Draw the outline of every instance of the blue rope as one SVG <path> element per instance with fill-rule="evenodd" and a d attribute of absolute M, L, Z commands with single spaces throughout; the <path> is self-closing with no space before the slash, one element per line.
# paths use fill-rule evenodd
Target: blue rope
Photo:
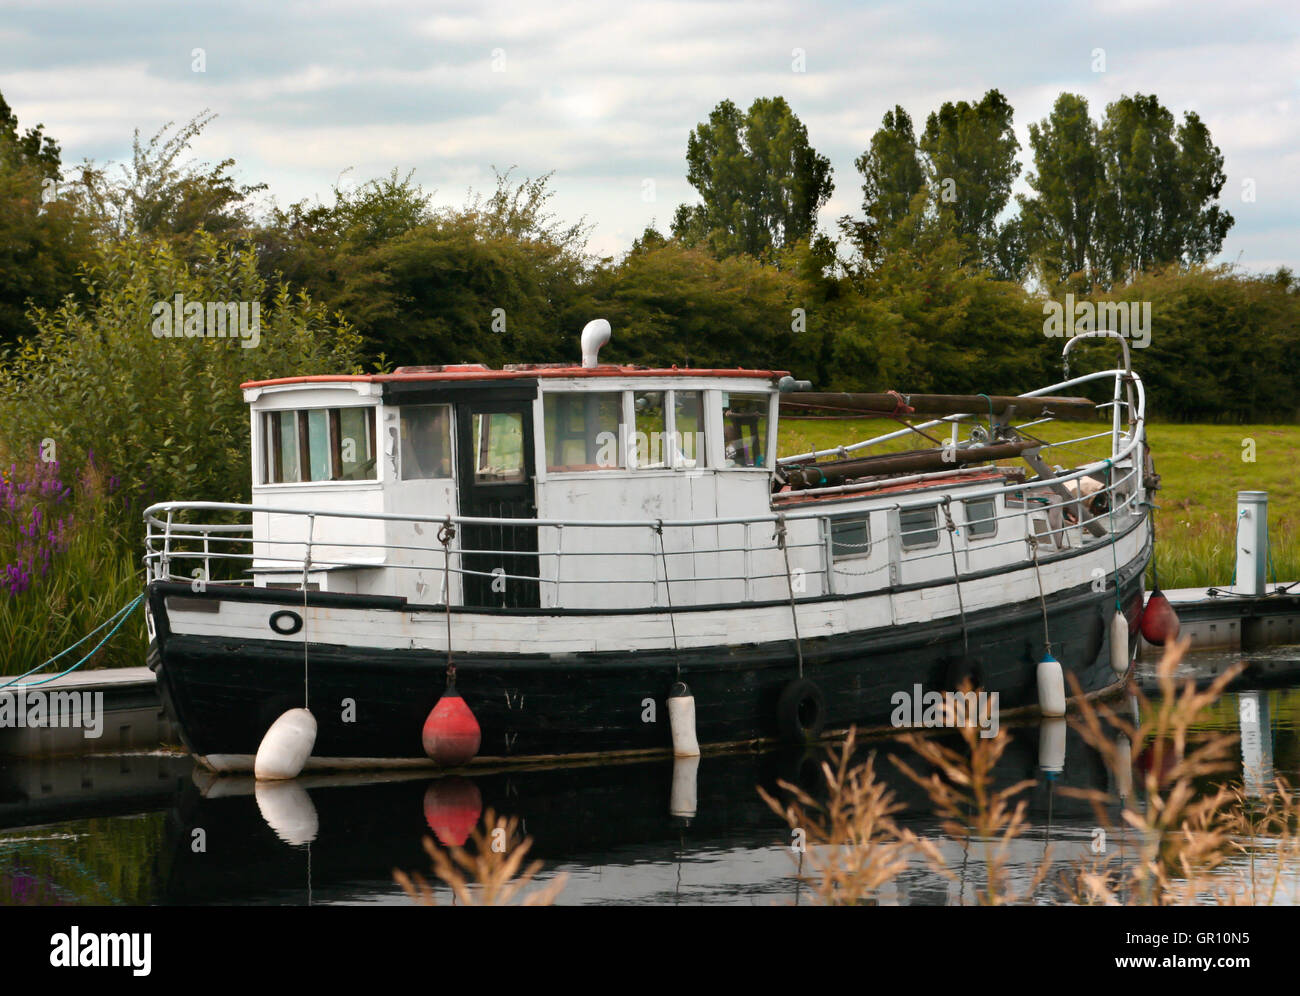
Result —
<path fill-rule="evenodd" d="M 25 688 L 43 684 L 69 674 L 91 659 L 116 633 L 139 604 L 143 601 L 144 596 L 142 593 L 97 628 L 54 657 L 0 685 L 0 689 L 11 687 L 20 680 L 48 666 L 63 657 L 107 627 L 112 625 L 112 629 L 90 652 L 70 667 L 60 673 L 19 686 Z"/>

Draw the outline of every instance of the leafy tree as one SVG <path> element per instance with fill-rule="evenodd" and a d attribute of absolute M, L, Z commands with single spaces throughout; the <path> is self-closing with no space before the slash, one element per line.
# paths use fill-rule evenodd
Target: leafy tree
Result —
<path fill-rule="evenodd" d="M 612 362 L 711 367 L 743 366 L 767 368 L 819 349 L 824 329 L 810 293 L 795 267 L 767 267 L 751 256 L 739 255 L 718 259 L 700 248 L 687 247 L 678 241 L 666 241 L 629 254 L 617 264 L 607 260 L 596 267 L 566 326 L 577 332 L 581 320 L 596 316 L 609 318 L 615 334 L 601 356 Z M 570 338 L 565 341 L 565 359 L 574 357 L 577 344 Z M 803 321 L 798 321 L 794 309 L 803 309 Z"/>
<path fill-rule="evenodd" d="M 1149 347 L 1133 350 L 1133 363 L 1143 377 L 1156 417 L 1202 422 L 1246 422 L 1292 420 L 1300 416 L 1295 387 L 1300 381 L 1300 282 L 1285 268 L 1273 274 L 1242 274 L 1227 266 L 1170 266 L 1159 271 L 1148 272 L 1100 297 L 1141 307 L 1149 303 L 1151 314 Z"/>
<path fill-rule="evenodd" d="M 332 204 L 298 202 L 285 209 L 275 208 L 253 234 L 261 271 L 270 286 L 280 279 L 309 291 L 314 298 L 331 310 L 337 310 L 360 256 L 433 220 L 429 194 L 413 181 L 411 172 L 401 178 L 395 168 L 389 175 L 348 190 L 335 184 Z"/>
<path fill-rule="evenodd" d="M 1079 95 L 1061 94 L 1048 119 L 1029 128 L 1036 170 L 1028 178 L 1035 195 L 1021 198 L 1021 217 L 1028 252 L 1047 286 L 1071 284 L 1081 290 L 1104 289 L 1171 264 L 1200 264 L 1219 252 L 1234 219 L 1215 202 L 1225 181 L 1222 155 L 1198 116 L 1190 111 L 1176 128 L 1173 115 L 1153 96 L 1125 96 L 1109 105 L 1099 126 L 1090 119 L 1087 102 Z"/>
<path fill-rule="evenodd" d="M 1194 112 L 1187 112 L 1181 125 L 1175 129 L 1173 115 L 1152 95 L 1138 95 L 1109 104 L 1098 134 L 1105 167 L 1101 241 L 1109 280 L 1124 280 L 1150 269 L 1173 262 L 1201 263 L 1218 251 L 1234 219 L 1214 202 L 1226 180 L 1221 152 L 1211 141 L 1208 130 Z"/>
<path fill-rule="evenodd" d="M 90 254 L 89 230 L 73 204 L 60 197 L 60 148 L 38 125 L 21 133 L 15 114 L 0 95 L 0 346 L 33 332 L 26 313 L 30 306 L 54 307 L 67 295 L 81 291 L 78 271 Z"/>
<path fill-rule="evenodd" d="M 509 171 L 497 174 L 496 188 L 488 195 L 474 195 L 462 209 L 429 210 L 424 192 L 396 175 L 366 185 L 354 194 L 339 194 L 331 208 L 282 216 L 259 236 L 264 266 L 293 277 L 333 312 L 345 314 L 365 340 L 369 353 L 399 364 L 475 362 L 495 363 L 566 358 L 572 353 L 564 338 L 559 316 L 573 298 L 585 272 L 586 223 L 562 224 L 548 211 L 550 175 L 515 181 Z"/>
<path fill-rule="evenodd" d="M 730 100 L 724 100 L 691 132 L 687 147 L 688 179 L 702 197 L 702 204 L 680 206 L 673 220 L 673 234 L 688 245 L 705 246 L 718 257 L 742 253 L 769 260 L 773 250 L 786 249 L 814 236 L 818 212 L 833 192 L 830 162 L 809 146 L 806 129 L 782 97 L 756 99 L 744 115 Z"/>
<path fill-rule="evenodd" d="M 11 169 L 21 166 L 32 167 L 44 178 L 59 178 L 61 163 L 61 149 L 53 138 L 44 134 L 43 125 L 38 125 L 20 133 L 17 116 L 0 93 L 0 168 Z"/>
<path fill-rule="evenodd" d="M 878 262 L 881 242 L 906 216 L 912 199 L 924 186 L 926 177 L 911 118 L 902 107 L 897 105 L 884 115 L 881 126 L 871 137 L 868 149 L 855 159 L 855 166 L 862 175 L 863 207 L 866 217 L 866 225 L 852 234 L 865 259 L 871 262 Z M 844 219 L 842 227 L 852 224 L 850 220 Z"/>
<path fill-rule="evenodd" d="M 86 277 L 88 301 L 34 312 L 36 335 L 0 355 L 0 433 L 13 453 L 33 453 L 44 439 L 53 439 L 61 463 L 81 467 L 89 451 L 125 481 L 156 498 L 247 500 L 249 475 L 248 415 L 239 385 L 248 380 L 303 374 L 359 372 L 360 338 L 345 324 L 328 321 L 320 307 L 282 284 L 268 296 L 253 254 L 219 243 L 214 236 L 201 232 L 190 249 L 202 255 L 201 264 L 190 264 L 173 244 L 134 238 L 103 244 Z M 249 349 L 250 338 L 161 338 L 154 335 L 155 304 L 172 302 L 178 293 L 188 302 L 272 302 L 261 309 L 258 345 Z M 127 526 L 138 531 L 138 507 Z"/>
<path fill-rule="evenodd" d="M 1058 285 L 1075 276 L 1084 289 L 1092 287 L 1105 263 L 1098 258 L 1099 214 L 1104 186 L 1104 168 L 1096 124 L 1091 120 L 1086 99 L 1078 95 L 1063 93 L 1058 96 L 1050 116 L 1042 122 L 1029 125 L 1030 144 L 1033 151 L 1035 170 L 1026 177 L 1035 195 L 1019 197 L 1027 250 L 1048 285 Z"/>
<path fill-rule="evenodd" d="M 79 169 L 78 189 L 83 208 L 102 238 L 140 237 L 148 239 L 167 238 L 182 246 L 190 242 L 200 229 L 230 240 L 243 237 L 252 223 L 251 195 L 267 188 L 265 184 L 242 185 L 233 177 L 234 159 L 227 159 L 215 164 L 200 164 L 187 157 L 193 142 L 216 115 L 205 111 L 177 130 L 170 122 L 144 143 L 135 131 L 131 162 L 112 169 L 86 162 Z"/>
<path fill-rule="evenodd" d="M 1013 109 L 997 89 L 988 91 L 978 103 L 948 102 L 929 115 L 919 145 L 925 156 L 928 180 L 937 210 L 952 217 L 954 230 L 969 248 L 970 255 L 995 272 L 1000 268 L 998 247 L 1007 241 L 996 220 L 1008 202 L 1013 183 L 1022 169 L 1015 156 L 1020 148 L 1012 127 Z"/>

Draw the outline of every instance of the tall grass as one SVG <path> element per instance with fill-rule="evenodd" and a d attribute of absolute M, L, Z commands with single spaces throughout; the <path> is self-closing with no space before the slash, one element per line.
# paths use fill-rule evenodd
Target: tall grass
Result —
<path fill-rule="evenodd" d="M 137 549 L 121 531 L 121 505 L 127 499 L 115 479 L 92 458 L 78 471 L 70 474 L 67 468 L 33 459 L 23 463 L 7 462 L 0 466 L 0 584 L 0 675 L 18 674 L 35 667 L 90 633 L 142 592 L 143 580 Z M 113 638 L 86 665 L 94 667 L 143 665 L 148 651 L 142 612 L 137 609 Z M 60 660 L 59 669 L 69 666 L 90 652 L 103 636 L 103 632 Z"/>
<path fill-rule="evenodd" d="M 1198 691 L 1194 681 L 1173 678 L 1188 643 L 1168 645 L 1158 668 L 1159 699 L 1141 702 L 1142 721 L 1136 725 L 1107 708 L 1082 701 L 1071 723 L 1110 768 L 1117 786 L 1130 786 L 1120 799 L 1097 790 L 1058 787 L 1056 791 L 1091 801 L 1099 826 L 1113 833 L 1116 823 L 1135 831 L 1140 844 L 1137 860 L 1123 861 L 1115 854 L 1076 860 L 1063 883 L 1066 899 L 1084 905 L 1167 906 L 1209 902 L 1254 905 L 1296 902 L 1294 882 L 1300 869 L 1300 795 L 1282 778 L 1264 800 L 1246 799 L 1241 787 L 1225 777 L 1232 768 L 1236 736 L 1195 729 L 1239 668 L 1226 671 L 1209 688 Z M 821 803 L 790 783 L 778 783 L 793 801 L 783 804 L 760 788 L 759 793 L 787 824 L 818 846 L 807 871 L 799 873 L 822 903 L 840 905 L 869 904 L 918 857 L 947 879 L 955 877 L 934 844 L 900 826 L 893 818 L 900 808 L 876 774 L 873 759 L 852 765 L 852 736 L 839 753 L 832 749 L 823 767 L 829 798 Z M 960 729 L 961 749 L 913 733 L 899 738 L 934 769 L 924 777 L 896 758 L 893 763 L 925 790 L 946 835 L 961 842 L 986 872 L 978 900 L 987 905 L 1033 903 L 1049 868 L 1047 854 L 1029 878 L 1006 874 L 1009 845 L 1030 830 L 1023 793 L 1032 779 L 995 791 L 991 772 L 1006 743 L 1005 727 L 993 738 L 982 738 L 973 719 Z"/>

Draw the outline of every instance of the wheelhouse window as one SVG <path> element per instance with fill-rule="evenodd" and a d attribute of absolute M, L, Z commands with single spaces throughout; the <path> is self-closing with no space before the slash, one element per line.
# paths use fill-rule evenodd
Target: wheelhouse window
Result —
<path fill-rule="evenodd" d="M 266 429 L 266 447 L 267 464 L 264 483 L 284 483 L 301 481 L 297 430 L 298 412 L 273 412 L 264 414 L 263 418 Z"/>
<path fill-rule="evenodd" d="M 475 447 L 474 470 L 476 484 L 522 483 L 525 479 L 525 463 L 523 443 L 523 415 L 518 412 L 500 412 L 496 413 L 477 413 L 473 414 L 472 439 Z"/>
<path fill-rule="evenodd" d="M 722 397 L 723 408 L 724 456 L 726 467 L 765 467 L 768 432 L 769 402 L 767 395 L 748 395 L 724 393 Z"/>
<path fill-rule="evenodd" d="M 405 481 L 452 478 L 451 433 L 450 405 L 419 405 L 402 407 L 400 418 L 401 479 Z"/>
<path fill-rule="evenodd" d="M 673 466 L 688 468 L 704 467 L 705 463 L 705 416 L 704 393 L 700 391 L 674 391 L 674 424 L 672 430 L 674 449 L 672 456 Z"/>
<path fill-rule="evenodd" d="M 368 481 L 377 479 L 374 432 L 374 407 L 349 407 L 267 412 L 262 415 L 264 459 L 263 464 L 263 483 L 270 484 L 333 481 Z"/>
<path fill-rule="evenodd" d="M 903 548 L 907 550 L 938 545 L 937 508 L 927 508 L 899 510 L 901 540 Z"/>
<path fill-rule="evenodd" d="M 668 394 L 662 391 L 639 391 L 633 393 L 633 405 L 635 421 L 635 432 L 632 438 L 633 466 L 640 469 L 660 469 L 668 466 L 664 443 L 667 435 L 667 419 L 665 406 Z"/>
<path fill-rule="evenodd" d="M 633 393 L 633 406 L 635 414 L 635 431 L 632 438 L 633 467 L 641 469 L 694 468 L 705 465 L 705 424 L 704 391 L 642 391 Z"/>
<path fill-rule="evenodd" d="M 547 468 L 549 472 L 588 471 L 616 469 L 624 465 L 620 442 L 623 437 L 622 392 L 548 392 L 544 393 L 544 416 Z"/>
<path fill-rule="evenodd" d="M 997 531 L 996 500 L 993 496 L 986 498 L 965 500 L 964 505 L 968 539 L 980 539 L 995 536 Z"/>
<path fill-rule="evenodd" d="M 377 456 L 374 443 L 374 409 L 350 407 L 330 410 L 330 430 L 338 479 L 348 481 L 376 480 Z"/>
<path fill-rule="evenodd" d="M 832 552 L 832 559 L 835 561 L 868 556 L 870 551 L 870 542 L 869 521 L 866 515 L 835 518 L 830 521 Z"/>

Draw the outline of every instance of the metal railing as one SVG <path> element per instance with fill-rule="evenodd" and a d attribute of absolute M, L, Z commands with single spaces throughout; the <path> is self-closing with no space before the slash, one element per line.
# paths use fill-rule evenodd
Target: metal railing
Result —
<path fill-rule="evenodd" d="M 437 603 L 447 599 L 446 581 L 480 577 L 549 588 L 544 607 L 599 600 L 601 587 L 626 592 L 625 586 L 650 586 L 649 600 L 614 595 L 614 603 L 683 606 L 705 601 L 745 602 L 785 597 L 794 570 L 822 579 L 804 598 L 832 592 L 856 575 L 914 572 L 918 578 L 962 580 L 955 553 L 976 555 L 1005 546 L 1021 546 L 1001 561 L 1008 569 L 1034 561 L 1043 547 L 1059 550 L 1109 542 L 1126 526 L 1124 517 L 1145 514 L 1143 485 L 1144 389 L 1126 366 L 1080 376 L 1022 396 L 1030 397 L 1109 377 L 1116 381 L 1114 412 L 1111 431 L 1035 447 L 1035 452 L 1111 436 L 1111 456 L 1044 479 L 952 482 L 928 484 L 929 475 L 914 475 L 915 492 L 875 495 L 872 489 L 904 482 L 900 478 L 783 494 L 817 496 L 809 505 L 748 516 L 670 520 L 524 519 L 326 510 L 215 502 L 161 502 L 146 508 L 145 564 L 148 578 L 197 584 L 251 584 L 261 575 L 284 585 L 300 574 L 304 585 L 332 570 L 392 570 L 391 591 L 404 590 L 403 575 L 435 578 Z M 865 551 L 835 557 L 834 522 L 867 518 Z M 464 543 L 476 526 L 515 530 L 515 549 L 482 549 Z M 538 575 L 508 573 L 501 567 L 484 569 L 484 558 L 512 558 L 537 556 Z M 993 498 L 994 514 L 973 520 L 987 535 L 971 535 L 970 503 Z M 1067 500 L 1059 489 L 1086 477 L 1101 485 L 1096 491 Z M 931 519 L 906 531 L 900 526 L 903 512 L 932 508 Z M 414 542 L 420 527 L 429 538 L 446 528 L 456 535 L 446 543 Z M 346 538 L 366 525 L 382 530 L 383 537 Z M 844 449 L 859 449 L 912 431 L 904 429 Z M 412 527 L 404 542 L 391 539 L 391 526 Z M 960 414 L 927 422 L 927 426 L 978 416 Z M 1127 431 L 1120 433 L 1119 406 L 1127 408 Z M 887 533 L 872 535 L 884 512 Z M 955 505 L 963 505 L 960 524 L 951 516 Z M 322 523 L 342 523 L 344 527 L 318 531 Z M 941 557 L 949 567 L 926 566 Z M 210 521 L 188 521 L 200 513 Z"/>

